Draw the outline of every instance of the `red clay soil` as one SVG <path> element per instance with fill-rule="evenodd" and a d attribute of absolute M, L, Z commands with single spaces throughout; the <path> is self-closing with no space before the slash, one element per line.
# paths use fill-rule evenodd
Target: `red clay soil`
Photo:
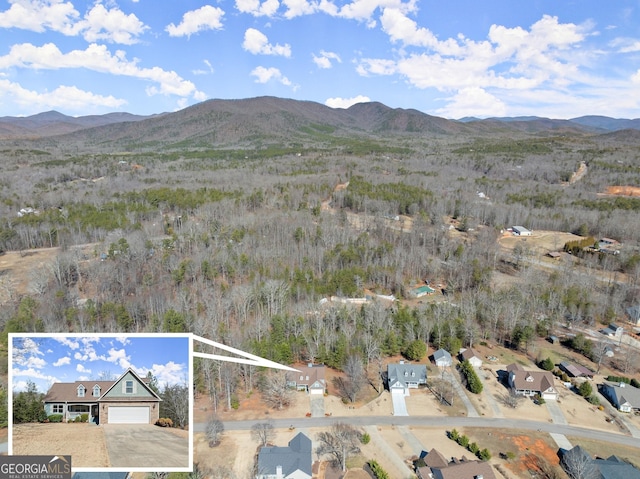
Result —
<path fill-rule="evenodd" d="M 546 442 L 541 439 L 535 439 L 525 435 L 511 437 L 513 444 L 517 446 L 521 456 L 522 460 L 511 462 L 507 466 L 520 477 L 522 473 L 529 471 L 536 471 L 540 469 L 540 460 L 543 460 L 550 465 L 555 465 L 559 464 L 559 459 L 556 451 L 551 448 Z"/>
<path fill-rule="evenodd" d="M 621 196 L 640 197 L 640 187 L 628 186 L 610 186 L 606 188 L 605 194 L 610 195 Z"/>

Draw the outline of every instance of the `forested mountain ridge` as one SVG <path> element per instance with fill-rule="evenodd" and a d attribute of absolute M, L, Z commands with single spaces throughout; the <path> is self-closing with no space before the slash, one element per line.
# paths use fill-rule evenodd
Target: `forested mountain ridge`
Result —
<path fill-rule="evenodd" d="M 237 146 L 272 141 L 276 138 L 305 143 L 322 139 L 322 134 L 345 135 L 392 133 L 439 135 L 453 135 L 586 133 L 591 134 L 630 128 L 640 128 L 640 120 L 625 120 L 594 116 L 565 120 L 530 117 L 449 120 L 433 116 L 411 109 L 391 108 L 377 102 L 361 103 L 346 109 L 334 109 L 318 103 L 270 97 L 261 97 L 239 100 L 208 100 L 176 112 L 145 117 L 122 112 L 73 118 L 53 111 L 22 118 L 14 117 L 0 117 L 0 137 L 7 139 L 65 136 L 57 141 L 84 144 L 116 145 L 130 149 L 163 146 Z"/>

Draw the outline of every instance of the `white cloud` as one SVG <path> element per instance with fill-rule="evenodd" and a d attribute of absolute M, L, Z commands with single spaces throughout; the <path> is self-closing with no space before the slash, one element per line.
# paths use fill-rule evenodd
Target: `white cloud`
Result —
<path fill-rule="evenodd" d="M 107 8 L 99 2 L 95 3 L 91 9 L 82 18 L 71 2 L 64 2 L 60 0 L 12 0 L 10 9 L 0 12 L 0 27 L 11 28 L 18 28 L 38 32 L 50 30 L 69 36 L 81 35 L 88 41 L 104 40 L 110 42 L 126 44 L 132 44 L 137 42 L 139 37 L 149 28 L 133 14 L 126 14 L 116 7 L 112 8 Z"/>
<path fill-rule="evenodd" d="M 504 102 L 482 89 L 477 87 L 469 87 L 458 91 L 450 100 L 446 107 L 438 110 L 437 113 L 441 116 L 449 118 L 460 118 L 474 116 L 505 116 L 508 114 L 507 107 Z"/>
<path fill-rule="evenodd" d="M 177 26 L 172 23 L 166 27 L 166 31 L 173 37 L 189 36 L 204 30 L 218 30 L 223 28 L 222 19 L 225 13 L 222 9 L 210 5 L 206 5 L 198 9 L 186 12 L 183 16 L 182 21 Z"/>
<path fill-rule="evenodd" d="M 127 104 L 125 100 L 116 98 L 112 96 L 103 96 L 82 90 L 74 86 L 61 86 L 51 91 L 41 93 L 23 88 L 21 85 L 7 80 L 0 80 L 0 97 L 5 97 L 5 103 L 11 101 L 23 107 L 31 109 L 35 112 L 39 112 L 47 109 L 56 109 L 63 108 L 68 111 L 73 111 L 84 112 L 95 107 L 100 107 L 117 108 Z M 80 346 L 76 342 L 76 347 Z"/>
<path fill-rule="evenodd" d="M 76 367 L 76 371 L 80 373 L 85 373 L 90 374 L 92 370 L 85 368 L 82 364 L 78 364 Z"/>
<path fill-rule="evenodd" d="M 16 28 L 28 30 L 36 32 L 43 32 L 48 29 L 68 35 L 73 34 L 73 27 L 74 23 L 79 16 L 79 12 L 76 10 L 71 2 L 64 2 L 57 0 L 10 0 L 11 5 L 9 9 L 0 13 L 0 27 L 5 28 Z"/>
<path fill-rule="evenodd" d="M 150 28 L 139 20 L 135 14 L 126 14 L 116 7 L 108 9 L 98 2 L 75 27 L 78 31 L 82 32 L 84 39 L 89 42 L 93 42 L 103 40 L 110 42 L 124 44 L 132 44 L 138 42 L 138 37 Z"/>
<path fill-rule="evenodd" d="M 560 24 L 557 18 L 546 15 L 532 25 L 528 31 L 520 27 L 510 28 L 494 25 L 490 28 L 487 41 L 474 42 L 462 36 L 441 41 L 428 30 L 420 27 L 400 9 L 386 8 L 381 17 L 382 27 L 393 42 L 402 42 L 405 46 L 420 47 L 421 51 L 407 53 L 401 50 L 396 60 L 380 58 L 362 59 L 357 68 L 360 75 L 399 75 L 418 88 L 434 88 L 444 91 L 456 91 L 468 88 L 531 89 L 549 81 L 565 87 L 579 77 L 577 60 L 573 50 L 585 37 L 586 26 L 578 26 L 570 23 Z"/>
<path fill-rule="evenodd" d="M 200 75 L 213 74 L 215 71 L 211 63 L 206 59 L 202 61 L 207 67 L 207 69 L 200 69 L 192 70 L 193 75 Z"/>
<path fill-rule="evenodd" d="M 17 368 L 13 368 L 12 373 L 14 377 L 25 377 L 37 379 L 42 379 L 46 380 L 50 382 L 60 382 L 55 376 L 48 375 L 36 370 L 32 368 L 24 369 L 22 370 Z"/>
<path fill-rule="evenodd" d="M 60 358 L 56 361 L 53 364 L 53 366 L 57 367 L 70 364 L 71 360 L 71 358 L 66 356 Z"/>
<path fill-rule="evenodd" d="M 292 84 L 285 76 L 283 76 L 279 69 L 271 67 L 272 68 L 266 68 L 261 66 L 257 66 L 251 73 L 251 75 L 256 77 L 256 83 L 267 83 L 272 80 L 277 81 L 284 85 L 289 86 Z"/>
<path fill-rule="evenodd" d="M 369 97 L 361 95 L 350 98 L 339 98 L 341 97 L 330 98 L 325 101 L 325 105 L 334 108 L 343 108 L 345 109 L 358 103 L 363 103 L 371 101 Z"/>
<path fill-rule="evenodd" d="M 275 55 L 287 57 L 287 58 L 291 56 L 291 48 L 289 44 L 281 45 L 278 44 L 274 45 L 270 44 L 266 35 L 254 28 L 250 28 L 245 31 L 244 40 L 242 46 L 245 50 L 253 54 Z"/>
<path fill-rule="evenodd" d="M 8 54 L 0 57 L 0 69 L 6 69 L 11 67 L 28 68 L 38 70 L 70 68 L 83 68 L 98 72 L 141 79 L 156 83 L 158 86 L 147 87 L 147 94 L 152 95 L 158 94 L 184 96 L 192 96 L 197 99 L 204 94 L 198 91 L 193 83 L 182 78 L 175 71 L 167 71 L 158 67 L 146 68 L 138 67 L 138 59 L 131 61 L 127 60 L 125 52 L 119 50 L 112 54 L 105 45 L 91 44 L 84 50 L 73 50 L 68 53 L 62 53 L 54 43 L 48 43 L 40 47 L 26 43 L 12 46 Z"/>
<path fill-rule="evenodd" d="M 167 384 L 169 385 L 180 384 L 184 383 L 187 379 L 188 372 L 184 364 L 178 364 L 172 361 L 171 361 L 166 364 L 153 364 L 151 368 L 139 368 L 137 371 L 141 377 L 145 377 L 150 370 L 157 380 L 159 386 L 161 387 Z"/>
<path fill-rule="evenodd" d="M 126 354 L 125 348 L 118 350 L 112 347 L 108 352 L 108 357 L 105 358 L 106 361 L 119 365 L 122 369 L 126 369 L 131 366 L 130 360 L 130 356 Z"/>
<path fill-rule="evenodd" d="M 326 69 L 332 68 L 332 60 L 341 63 L 341 59 L 339 55 L 333 52 L 321 51 L 319 56 L 313 55 L 313 61 L 319 68 Z"/>
<path fill-rule="evenodd" d="M 59 336 L 54 336 L 52 339 L 66 346 L 72 350 L 77 350 L 80 346 L 80 344 L 78 340 L 74 340 L 70 338 Z"/>
<path fill-rule="evenodd" d="M 235 5 L 237 10 L 243 13 L 247 13 L 256 16 L 266 16 L 271 17 L 275 15 L 280 5 L 279 0 L 266 0 L 261 3 L 260 0 L 236 0 Z"/>

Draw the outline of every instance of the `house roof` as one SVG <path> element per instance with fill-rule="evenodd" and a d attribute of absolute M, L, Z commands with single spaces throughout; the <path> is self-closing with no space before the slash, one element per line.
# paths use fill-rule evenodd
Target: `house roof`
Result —
<path fill-rule="evenodd" d="M 64 402 L 71 403 L 76 402 L 80 403 L 95 402 L 100 400 L 117 383 L 130 371 L 140 382 L 154 397 L 152 400 L 161 400 L 159 396 L 148 386 L 148 380 L 139 376 L 132 368 L 128 368 L 119 378 L 114 381 L 102 381 L 86 380 L 67 383 L 53 383 L 43 400 L 46 403 L 55 403 Z M 85 397 L 78 397 L 77 391 L 80 384 L 86 388 Z M 100 397 L 94 397 L 92 393 L 95 385 L 100 386 Z"/>
<path fill-rule="evenodd" d="M 542 392 L 549 390 L 550 388 L 554 388 L 554 379 L 552 373 L 547 371 L 527 371 L 517 364 L 508 365 L 507 369 L 512 376 L 512 382 L 516 390 L 528 390 Z M 517 367 L 509 369 L 512 365 Z"/>
<path fill-rule="evenodd" d="M 261 447 L 258 458 L 258 475 L 264 475 L 275 474 L 278 466 L 282 467 L 282 474 L 285 477 L 298 470 L 302 471 L 312 477 L 312 445 L 311 440 L 304 433 L 298 433 L 288 444 L 286 447 L 270 446 Z"/>
<path fill-rule="evenodd" d="M 396 385 L 396 387 L 400 386 L 405 387 L 407 382 L 426 382 L 427 374 L 426 365 L 422 364 L 400 363 L 395 363 L 387 365 L 388 380 L 390 388 Z"/>
<path fill-rule="evenodd" d="M 443 454 L 438 451 L 434 448 L 425 455 L 423 459 L 426 465 L 430 467 L 447 467 L 448 463 L 447 459 L 445 458 Z"/>
<path fill-rule="evenodd" d="M 559 366 L 563 370 L 571 376 L 576 377 L 582 377 L 580 376 L 588 377 L 593 377 L 593 372 L 587 368 L 583 366 L 579 365 L 575 365 L 567 361 L 562 361 Z"/>
<path fill-rule="evenodd" d="M 298 385 L 303 385 L 310 386 L 319 381 L 323 386 L 325 383 L 326 368 L 324 364 L 308 364 L 304 366 L 296 366 L 295 368 L 299 370 L 299 373 L 291 373 L 295 379 L 295 383 Z"/>
<path fill-rule="evenodd" d="M 433 479 L 474 479 L 481 475 L 485 479 L 496 479 L 496 476 L 491 465 L 487 462 L 482 461 L 470 460 L 464 457 L 447 462 L 443 455 L 433 449 L 424 458 L 425 462 L 430 468 Z M 436 464 L 429 466 L 426 459 L 433 454 L 437 460 Z"/>
<path fill-rule="evenodd" d="M 444 359 L 450 361 L 452 360 L 451 354 L 446 350 L 441 348 L 436 351 L 435 351 L 433 355 L 434 361 L 438 361 L 440 359 Z"/>
<path fill-rule="evenodd" d="M 481 359 L 481 357 L 476 351 L 471 348 L 470 348 L 463 350 L 460 356 L 461 356 L 463 360 L 467 360 L 471 359 L 475 357 Z"/>
<path fill-rule="evenodd" d="M 133 368 L 129 367 L 107 390 L 103 392 L 99 400 L 101 400 L 118 384 L 124 379 L 127 374 L 131 373 L 136 380 L 150 393 L 152 397 L 151 400 L 161 401 L 161 399 L 157 393 L 151 389 L 147 383 L 137 374 Z M 125 399 L 130 400 L 130 396 Z M 109 398 L 110 401 L 115 398 Z M 149 400 L 149 397 L 144 399 Z"/>
<path fill-rule="evenodd" d="M 598 458 L 592 458 L 590 454 L 579 445 L 571 449 L 564 451 L 561 463 L 565 468 L 567 463 L 571 464 L 571 457 L 575 456 L 581 464 L 584 461 L 590 461 L 594 468 L 595 475 L 590 476 L 596 479 L 640 479 L 640 471 L 632 465 L 622 460 L 614 455 L 610 456 L 606 459 Z"/>
<path fill-rule="evenodd" d="M 53 383 L 51 387 L 44 398 L 44 403 L 61 402 L 78 402 L 85 403 L 88 401 L 95 401 L 98 399 L 92 395 L 92 390 L 95 385 L 100 386 L 101 395 L 109 388 L 113 385 L 114 381 L 96 381 L 87 380 L 83 381 L 77 381 L 69 383 Z M 85 397 L 78 397 L 77 392 L 77 388 L 81 385 L 85 386 L 86 390 Z"/>
<path fill-rule="evenodd" d="M 628 403 L 633 408 L 640 408 L 640 389 L 634 387 L 629 385 L 620 386 L 620 384 L 616 383 L 604 382 L 604 387 L 612 394 L 614 399 L 618 406 Z"/>

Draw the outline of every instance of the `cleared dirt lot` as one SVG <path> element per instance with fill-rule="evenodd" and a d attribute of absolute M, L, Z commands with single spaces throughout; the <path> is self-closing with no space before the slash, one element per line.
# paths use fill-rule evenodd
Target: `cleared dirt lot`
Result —
<path fill-rule="evenodd" d="M 109 467 L 109 460 L 103 430 L 96 425 L 85 423 L 48 423 L 46 424 L 19 424 L 13 426 L 12 454 L 17 455 L 72 455 L 72 467 Z"/>

